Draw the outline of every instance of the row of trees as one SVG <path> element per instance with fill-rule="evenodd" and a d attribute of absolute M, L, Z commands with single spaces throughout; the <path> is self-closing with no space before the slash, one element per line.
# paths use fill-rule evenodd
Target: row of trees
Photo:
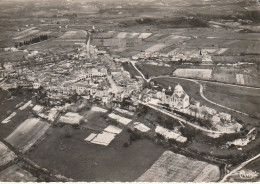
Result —
<path fill-rule="evenodd" d="M 25 40 L 22 42 L 15 42 L 15 46 L 16 48 L 20 47 L 24 45 L 28 45 L 43 41 L 49 39 L 49 36 L 47 35 L 40 35 L 38 36 L 37 36 L 33 38 L 32 38 L 29 40 Z"/>

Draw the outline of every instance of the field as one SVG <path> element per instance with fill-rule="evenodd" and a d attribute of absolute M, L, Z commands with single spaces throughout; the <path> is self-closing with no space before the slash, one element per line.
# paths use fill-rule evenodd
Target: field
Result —
<path fill-rule="evenodd" d="M 69 31 L 65 32 L 62 36 L 59 37 L 59 39 L 86 39 L 86 35 L 87 35 L 86 31 L 80 30 L 78 31 Z"/>
<path fill-rule="evenodd" d="M 157 66 L 146 64 L 136 64 L 136 65 L 140 71 L 145 75 L 143 76 L 147 76 L 147 74 L 149 78 L 151 77 L 163 75 L 172 75 L 172 73 L 174 69 L 171 67 Z"/>
<path fill-rule="evenodd" d="M 0 64 L 2 64 L 6 62 L 10 62 L 11 61 L 15 63 L 16 62 L 18 62 L 22 60 L 23 58 L 24 53 L 20 51 L 16 52 L 1 52 L 0 55 Z M 12 46 L 14 46 L 13 44 Z"/>
<path fill-rule="evenodd" d="M 6 108 L 0 108 L 0 122 L 1 122 L 11 114 L 14 112 L 18 113 L 7 123 L 6 124 L 0 123 L 0 138 L 4 138 L 8 136 L 13 130 L 25 120 L 28 118 L 29 114 L 30 114 L 31 108 L 29 107 L 23 110 L 17 110 L 19 109 L 15 107 L 21 103 L 23 104 L 26 103 L 31 97 L 31 93 L 27 93 L 26 95 L 22 95 L 14 96 L 11 98 L 10 99 L 1 101 L 0 106 Z"/>
<path fill-rule="evenodd" d="M 201 161 L 194 160 L 184 156 L 167 151 L 162 154 L 162 155 L 152 166 L 149 170 L 145 172 L 142 176 L 137 179 L 137 182 L 215 182 L 219 180 L 220 175 L 220 171 L 218 167 Z"/>
<path fill-rule="evenodd" d="M 49 136 L 38 145 L 32 152 L 28 153 L 29 158 L 38 164 L 54 173 L 63 175 L 74 179 L 77 181 L 94 181 L 98 182 L 105 181 L 134 181 L 152 165 L 164 151 L 163 148 L 146 139 L 141 139 L 133 142 L 127 147 L 123 147 L 124 143 L 128 142 L 130 134 L 124 130 L 107 146 L 105 146 L 88 143 L 84 140 L 93 131 L 81 129 L 71 129 L 71 138 L 65 138 L 66 131 L 65 127 L 61 128 L 50 128 L 48 132 Z"/>
<path fill-rule="evenodd" d="M 3 182 L 35 182 L 36 180 L 37 179 L 28 172 L 22 169 L 19 165 L 15 164 L 11 166 L 0 172 L 0 181 Z"/>
<path fill-rule="evenodd" d="M 20 151 L 24 153 L 30 149 L 39 139 L 43 137 L 45 133 L 50 126 L 51 125 L 46 122 L 40 121 L 39 119 L 33 118 L 32 119 L 28 119 L 25 121 L 14 130 L 5 140 Z"/>
<path fill-rule="evenodd" d="M 4 166 L 9 163 L 9 162 L 14 161 L 15 157 L 16 158 L 18 157 L 6 146 L 1 142 L 0 143 L 0 168 Z M 1 182 L 1 178 L 0 180 Z"/>
<path fill-rule="evenodd" d="M 260 96 L 259 89 L 242 88 L 240 87 L 228 86 L 219 84 L 205 83 L 205 92 L 204 92 L 206 97 L 215 102 L 234 109 L 253 115 L 257 113 L 259 113 L 260 105 Z"/>

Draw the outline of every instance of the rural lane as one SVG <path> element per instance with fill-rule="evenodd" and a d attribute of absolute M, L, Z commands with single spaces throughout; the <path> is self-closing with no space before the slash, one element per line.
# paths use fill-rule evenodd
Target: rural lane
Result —
<path fill-rule="evenodd" d="M 260 154 L 259 154 L 254 157 L 240 164 L 237 168 L 233 170 L 229 173 L 226 175 L 225 176 L 220 182 L 225 182 L 228 177 L 232 176 L 232 174 L 233 174 L 241 169 L 245 166 L 252 161 L 253 161 L 260 157 Z"/>

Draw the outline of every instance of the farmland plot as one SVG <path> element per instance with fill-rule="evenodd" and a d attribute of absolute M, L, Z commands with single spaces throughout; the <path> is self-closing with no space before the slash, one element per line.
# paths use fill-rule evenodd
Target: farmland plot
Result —
<path fill-rule="evenodd" d="M 29 36 L 32 36 L 40 32 L 39 30 L 31 30 L 31 31 L 25 34 L 23 34 L 20 36 L 14 38 L 14 40 L 18 40 L 23 39 Z"/>
<path fill-rule="evenodd" d="M 86 38 L 87 33 L 85 32 L 87 31 L 81 30 L 77 31 L 68 31 L 58 38 L 61 39 L 75 39 Z"/>
<path fill-rule="evenodd" d="M 30 149 L 45 133 L 50 126 L 50 125 L 45 122 L 41 121 L 39 120 L 41 119 L 31 118 L 33 119 L 28 119 L 26 120 L 11 133 L 5 140 L 15 147 L 19 149 L 18 150 L 24 153 Z"/>
<path fill-rule="evenodd" d="M 30 173 L 24 170 L 16 164 L 14 165 L 13 165 L 0 172 L 0 181 L 3 182 L 35 182 L 36 180 L 36 178 Z"/>
<path fill-rule="evenodd" d="M 168 46 L 169 45 L 167 45 L 163 43 L 159 43 L 157 44 L 156 44 L 149 48 L 144 51 L 149 52 L 155 52 L 160 50 Z"/>
<path fill-rule="evenodd" d="M 220 175 L 220 171 L 218 167 L 214 165 L 209 164 L 205 162 L 195 160 L 169 151 L 165 151 L 162 155 L 152 166 L 152 167 L 145 172 L 142 176 L 137 179 L 137 182 L 215 182 L 219 180 Z"/>
<path fill-rule="evenodd" d="M 0 167 L 1 167 L 7 164 L 13 160 L 17 157 L 6 145 L 1 142 L 0 143 Z M 2 181 L 1 179 L 0 181 Z"/>

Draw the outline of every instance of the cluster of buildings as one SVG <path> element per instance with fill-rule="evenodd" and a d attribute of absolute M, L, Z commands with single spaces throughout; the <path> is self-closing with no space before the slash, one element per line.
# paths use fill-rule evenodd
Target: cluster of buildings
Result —
<path fill-rule="evenodd" d="M 67 101 L 71 96 L 76 95 L 84 96 L 85 99 L 102 102 L 104 104 L 109 104 L 121 103 L 124 99 L 129 98 L 135 94 L 137 99 L 137 92 L 143 89 L 143 80 L 137 80 L 132 78 L 129 72 L 125 71 L 120 63 L 114 62 L 113 58 L 105 52 L 97 50 L 94 46 L 90 45 L 86 48 L 85 44 L 75 52 L 57 54 L 45 53 L 33 51 L 27 51 L 23 59 L 30 62 L 25 65 L 23 60 L 15 64 L 9 63 L 5 63 L 1 69 L 1 77 L 7 79 L 2 86 L 4 89 L 15 88 L 19 86 L 45 92 L 45 101 L 53 105 L 59 105 L 59 101 Z M 34 59 L 28 59 L 32 57 Z"/>
<path fill-rule="evenodd" d="M 120 62 L 115 62 L 114 58 L 104 52 L 98 50 L 92 45 L 87 46 L 83 44 L 83 46 L 78 48 L 76 52 L 71 51 L 70 53 L 50 55 L 33 51 L 29 52 L 27 50 L 25 59 L 34 58 L 34 63 L 30 63 L 26 65 L 22 62 L 17 64 L 7 63 L 3 65 L 1 70 L 3 78 L 9 79 L 1 86 L 7 89 L 19 86 L 31 88 L 39 91 L 44 91 L 46 95 L 42 98 L 48 99 L 46 101 L 52 105 L 60 105 L 55 102 L 65 101 L 69 99 L 74 95 L 79 95 L 89 100 L 102 103 L 108 105 L 119 107 L 123 106 L 129 110 L 135 110 L 139 100 L 146 102 L 154 102 L 158 105 L 162 105 L 175 110 L 203 120 L 209 120 L 213 128 L 220 131 L 230 130 L 235 132 L 240 130 L 243 126 L 238 123 L 228 113 L 219 113 L 213 109 L 204 106 L 200 106 L 199 102 L 192 103 L 189 96 L 179 84 L 175 86 L 174 91 L 170 87 L 161 91 L 144 88 L 144 80 L 131 77 L 130 73 L 124 70 Z M 167 54 L 162 55 L 154 53 L 150 53 L 149 57 L 167 57 Z"/>
<path fill-rule="evenodd" d="M 149 62 L 153 62 L 152 61 L 162 65 L 168 62 L 182 61 L 199 62 L 207 63 L 208 62 L 212 62 L 212 55 L 211 49 L 197 50 L 198 49 L 183 51 L 178 50 L 180 49 L 174 49 L 174 50 L 168 53 L 152 52 L 144 51 L 146 52 L 141 52 L 131 58 L 134 60 Z"/>
<path fill-rule="evenodd" d="M 150 89 L 146 89 L 141 92 L 139 98 L 142 101 L 161 107 L 166 107 L 177 112 L 183 113 L 202 121 L 203 122 L 207 121 L 212 129 L 223 132 L 227 131 L 228 132 L 237 132 L 242 129 L 242 125 L 235 120 L 230 114 L 222 112 L 218 112 L 214 109 L 201 104 L 197 101 L 193 99 L 191 100 L 188 94 L 184 90 L 182 86 L 179 84 L 172 90 L 170 86 L 167 90 L 163 88 L 161 91 L 154 90 Z"/>

